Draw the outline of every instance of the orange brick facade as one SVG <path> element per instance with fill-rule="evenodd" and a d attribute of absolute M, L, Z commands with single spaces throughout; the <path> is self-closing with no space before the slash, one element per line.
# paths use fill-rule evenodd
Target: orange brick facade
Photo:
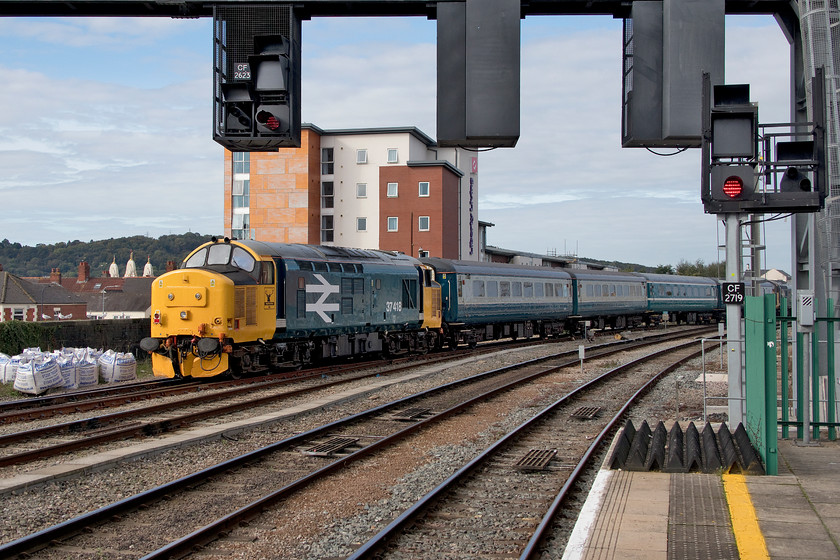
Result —
<path fill-rule="evenodd" d="M 317 243 L 320 229 L 320 213 L 319 209 L 320 191 L 320 136 L 312 131 L 303 129 L 300 148 L 285 148 L 275 152 L 250 152 L 250 203 L 249 228 L 259 232 L 258 239 L 265 241 L 292 243 Z M 233 165 L 231 152 L 225 151 L 224 225 L 227 236 L 231 231 L 231 182 Z"/>

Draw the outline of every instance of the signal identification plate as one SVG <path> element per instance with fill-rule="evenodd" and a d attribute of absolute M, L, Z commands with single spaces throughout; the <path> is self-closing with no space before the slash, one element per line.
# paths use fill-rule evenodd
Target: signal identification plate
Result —
<path fill-rule="evenodd" d="M 723 282 L 721 286 L 723 303 L 728 304 L 743 304 L 745 299 L 745 283 L 741 282 Z"/>

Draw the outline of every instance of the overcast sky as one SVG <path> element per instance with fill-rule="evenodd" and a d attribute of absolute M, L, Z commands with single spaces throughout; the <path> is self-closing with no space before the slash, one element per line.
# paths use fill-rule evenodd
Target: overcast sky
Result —
<path fill-rule="evenodd" d="M 190 231 L 211 235 L 223 232 L 223 149 L 212 140 L 212 27 L 210 19 L 0 18 L 0 107 L 0 238 L 28 245 L 75 240 L 85 241 L 141 234 L 153 236 Z M 704 212 L 699 199 L 700 153 L 696 149 L 668 157 L 620 147 L 621 66 L 621 21 L 602 16 L 540 17 L 522 20 L 521 134 L 517 146 L 482 153 L 479 158 L 479 219 L 496 224 L 487 232 L 490 245 L 530 252 L 576 253 L 583 257 L 653 265 L 724 259 L 716 247 L 724 238 L 723 228 Z M 302 120 L 324 128 L 415 126 L 435 138 L 436 53 L 435 22 L 420 18 L 318 18 L 302 23 Z M 751 99 L 759 103 L 760 122 L 789 122 L 788 45 L 772 17 L 727 16 L 727 83 L 751 83 Z M 790 223 L 786 220 L 766 225 L 767 266 L 789 270 Z"/>

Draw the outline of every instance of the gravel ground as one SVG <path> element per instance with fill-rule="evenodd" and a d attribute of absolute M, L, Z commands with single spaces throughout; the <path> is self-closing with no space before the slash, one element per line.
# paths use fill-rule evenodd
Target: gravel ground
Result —
<path fill-rule="evenodd" d="M 340 476 L 318 483 L 317 492 L 289 499 L 276 517 L 256 525 L 284 528 L 282 538 L 269 540 L 263 533 L 258 537 L 256 545 L 247 548 L 224 542 L 216 544 L 222 556 L 230 558 L 277 558 L 277 550 L 283 550 L 283 557 L 332 558 L 345 556 L 385 520 L 392 518 L 482 450 L 492 441 L 529 417 L 530 410 L 506 411 L 502 408 L 484 411 L 479 415 L 459 415 L 447 421 L 449 441 L 412 439 L 412 461 L 393 473 L 377 469 L 377 461 L 385 463 L 384 459 L 370 458 L 366 467 L 377 476 L 355 481 Z M 15 522 L 0 524 L 0 542 L 6 542 L 256 448 L 391 399 L 508 363 L 577 347 L 578 342 L 564 342 L 529 349 L 499 352 L 458 368 L 449 368 L 429 377 L 387 388 L 373 395 L 232 438 L 218 440 L 163 453 L 78 479 L 43 485 L 16 495 L 4 496 L 0 508 L 3 518 Z M 695 421 L 702 429 L 703 385 L 696 380 L 703 371 L 698 359 L 672 374 L 647 396 L 645 407 L 630 418 L 638 425 L 642 419 L 671 421 L 679 416 L 680 421 Z M 716 353 L 707 353 L 707 373 L 721 373 Z M 707 383 L 708 395 L 726 395 L 726 383 Z M 478 422 L 484 429 L 467 441 L 461 435 L 475 431 L 466 427 Z M 201 557 L 213 558 L 212 551 L 205 551 Z"/>

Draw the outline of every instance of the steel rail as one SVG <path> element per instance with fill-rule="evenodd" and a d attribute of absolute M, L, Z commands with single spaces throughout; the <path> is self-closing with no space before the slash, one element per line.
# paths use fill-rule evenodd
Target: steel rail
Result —
<path fill-rule="evenodd" d="M 0 422 L 4 422 L 16 412 L 22 415 L 28 410 L 34 417 L 40 411 L 51 407 L 97 397 L 136 391 L 146 391 L 150 387 L 182 384 L 186 381 L 179 379 L 154 379 L 136 383 L 126 384 L 115 386 L 113 385 L 82 390 L 56 395 L 43 396 L 0 402 Z"/>
<path fill-rule="evenodd" d="M 592 459 L 600 447 L 605 444 L 609 435 L 613 433 L 618 423 L 631 407 L 665 375 L 676 369 L 687 361 L 695 358 L 701 354 L 702 350 L 698 351 L 680 359 L 665 368 L 654 376 L 644 385 L 636 391 L 613 417 L 593 441 L 555 498 L 520 556 L 520 560 L 532 560 L 538 556 L 538 547 L 560 511 L 560 507 L 581 476 L 589 466 Z"/>
<path fill-rule="evenodd" d="M 384 437 L 351 454 L 293 482 L 286 486 L 258 499 L 227 515 L 141 558 L 141 560 L 153 560 L 181 557 L 214 540 L 235 526 L 256 516 L 266 508 L 281 501 L 307 484 L 335 470 L 346 466 L 402 439 L 413 432 L 439 421 L 515 386 L 577 364 L 579 360 L 572 360 L 531 374 L 486 392 L 476 395 L 469 399 L 392 434 Z M 544 357 L 519 364 L 515 364 L 480 374 L 476 377 L 519 368 L 546 360 Z M 601 354 L 593 355 L 590 359 L 605 357 L 629 349 L 628 348 L 609 348 Z M 674 350 L 668 349 L 653 354 L 655 355 Z M 695 340 L 680 346 L 696 344 Z M 621 370 L 625 365 L 614 370 Z M 453 382 L 450 386 L 461 382 Z"/>
<path fill-rule="evenodd" d="M 123 428 L 115 428 L 78 439 L 0 457 L 0 467 L 16 465 L 98 445 L 103 443 L 168 432 L 205 419 L 229 414 L 317 390 L 321 390 L 375 376 L 391 375 L 406 369 L 454 359 L 460 355 L 447 354 L 432 356 L 420 364 L 415 362 L 398 366 L 389 370 L 362 374 L 342 379 L 320 383 L 316 386 L 300 388 L 201 411 L 183 414 L 158 421 L 132 424 Z M 0 446 L 65 433 L 76 433 L 86 430 L 101 429 L 117 421 L 206 403 L 264 389 L 275 385 L 320 378 L 327 367 L 305 375 L 292 378 L 278 378 L 274 376 L 254 378 L 248 386 L 198 396 L 178 401 L 153 405 L 91 418 L 17 432 L 0 436 Z M 344 369 L 341 373 L 369 367 L 370 363 Z M 231 383 L 241 384 L 249 380 L 238 380 Z M 555 354 L 554 357 L 572 353 Z M 474 352 L 463 352 L 470 355 Z"/>
<path fill-rule="evenodd" d="M 381 360 L 371 359 L 350 367 L 333 364 L 306 370 L 283 370 L 263 375 L 238 379 L 219 379 L 215 378 L 197 379 L 157 379 L 135 383 L 103 387 L 83 391 L 4 402 L 0 402 L 0 423 L 9 423 L 25 420 L 43 419 L 61 414 L 74 413 L 122 405 L 141 400 L 162 397 L 211 388 L 259 383 L 264 381 L 281 382 L 285 380 L 302 380 L 339 370 L 344 372 L 365 368 Z M 439 354 L 415 354 L 390 357 L 380 363 L 392 364 L 421 359 L 432 362 L 450 358 L 454 355 L 450 352 L 444 357 L 438 359 Z M 500 347 L 511 347 L 516 348 L 542 343 L 545 339 L 514 342 L 506 341 L 495 341 L 481 346 L 483 349 Z M 470 353 L 469 349 L 456 350 L 457 355 Z M 153 391 L 148 391 L 148 387 L 152 387 Z M 155 389 L 160 384 L 163 388 Z M 175 386 L 167 389 L 170 384 Z"/>
<path fill-rule="evenodd" d="M 466 477 L 495 454 L 498 450 L 512 442 L 533 425 L 541 421 L 579 394 L 607 380 L 615 374 L 660 356 L 698 343 L 695 340 L 673 348 L 665 349 L 632 361 L 612 369 L 587 382 L 556 401 L 494 443 L 406 510 L 399 516 L 355 551 L 347 560 L 359 560 L 373 557 L 379 551 L 402 529 L 409 523 L 413 521 L 445 492 L 453 488 Z M 607 432 L 606 428 L 599 435 L 578 463 L 562 490 L 564 496 L 573 485 L 572 476 L 577 479 L 585 466 L 584 461 L 588 462 L 597 447 L 596 442 L 603 442 Z M 642 392 L 640 388 L 622 408 L 622 415 Z M 680 359 L 673 367 L 699 354 L 699 352 Z M 660 371 L 652 380 L 658 379 L 664 374 Z M 643 387 L 649 387 L 652 381 L 648 381 Z M 618 421 L 614 418 L 611 425 Z"/>
<path fill-rule="evenodd" d="M 298 446 L 307 441 L 367 417 L 375 417 L 389 410 L 403 408 L 410 402 L 518 368 L 553 359 L 549 356 L 506 366 L 447 383 L 346 417 L 206 468 L 157 487 L 124 499 L 0 546 L 0 557 L 6 557 L 41 549 L 70 534 L 77 533 L 90 526 L 159 500 L 165 496 L 193 486 L 208 479 L 262 458 L 273 453 Z M 265 503 L 259 502 L 250 509 L 237 511 L 218 522 L 225 527 L 229 526 L 233 519 L 240 519 L 255 514 L 253 508 L 265 507 Z M 370 452 L 384 444 L 380 442 L 374 442 L 367 447 L 334 463 L 336 468 L 363 456 L 360 452 L 370 448 Z M 627 349 L 628 344 L 624 343 L 611 343 L 604 345 L 604 352 L 598 355 L 591 355 L 590 359 L 613 354 Z M 199 530 L 190 535 L 192 539 L 201 538 L 197 535 L 211 534 L 214 529 L 204 528 L 209 533 Z M 398 432 L 404 435 L 426 423 L 417 423 Z M 313 478 L 313 473 L 303 478 L 310 482 Z M 565 366 L 576 364 L 578 360 L 570 360 Z M 186 537 L 175 542 L 186 542 Z M 171 547 L 187 545 L 182 543 Z M 649 344 L 661 342 L 657 340 Z"/>

